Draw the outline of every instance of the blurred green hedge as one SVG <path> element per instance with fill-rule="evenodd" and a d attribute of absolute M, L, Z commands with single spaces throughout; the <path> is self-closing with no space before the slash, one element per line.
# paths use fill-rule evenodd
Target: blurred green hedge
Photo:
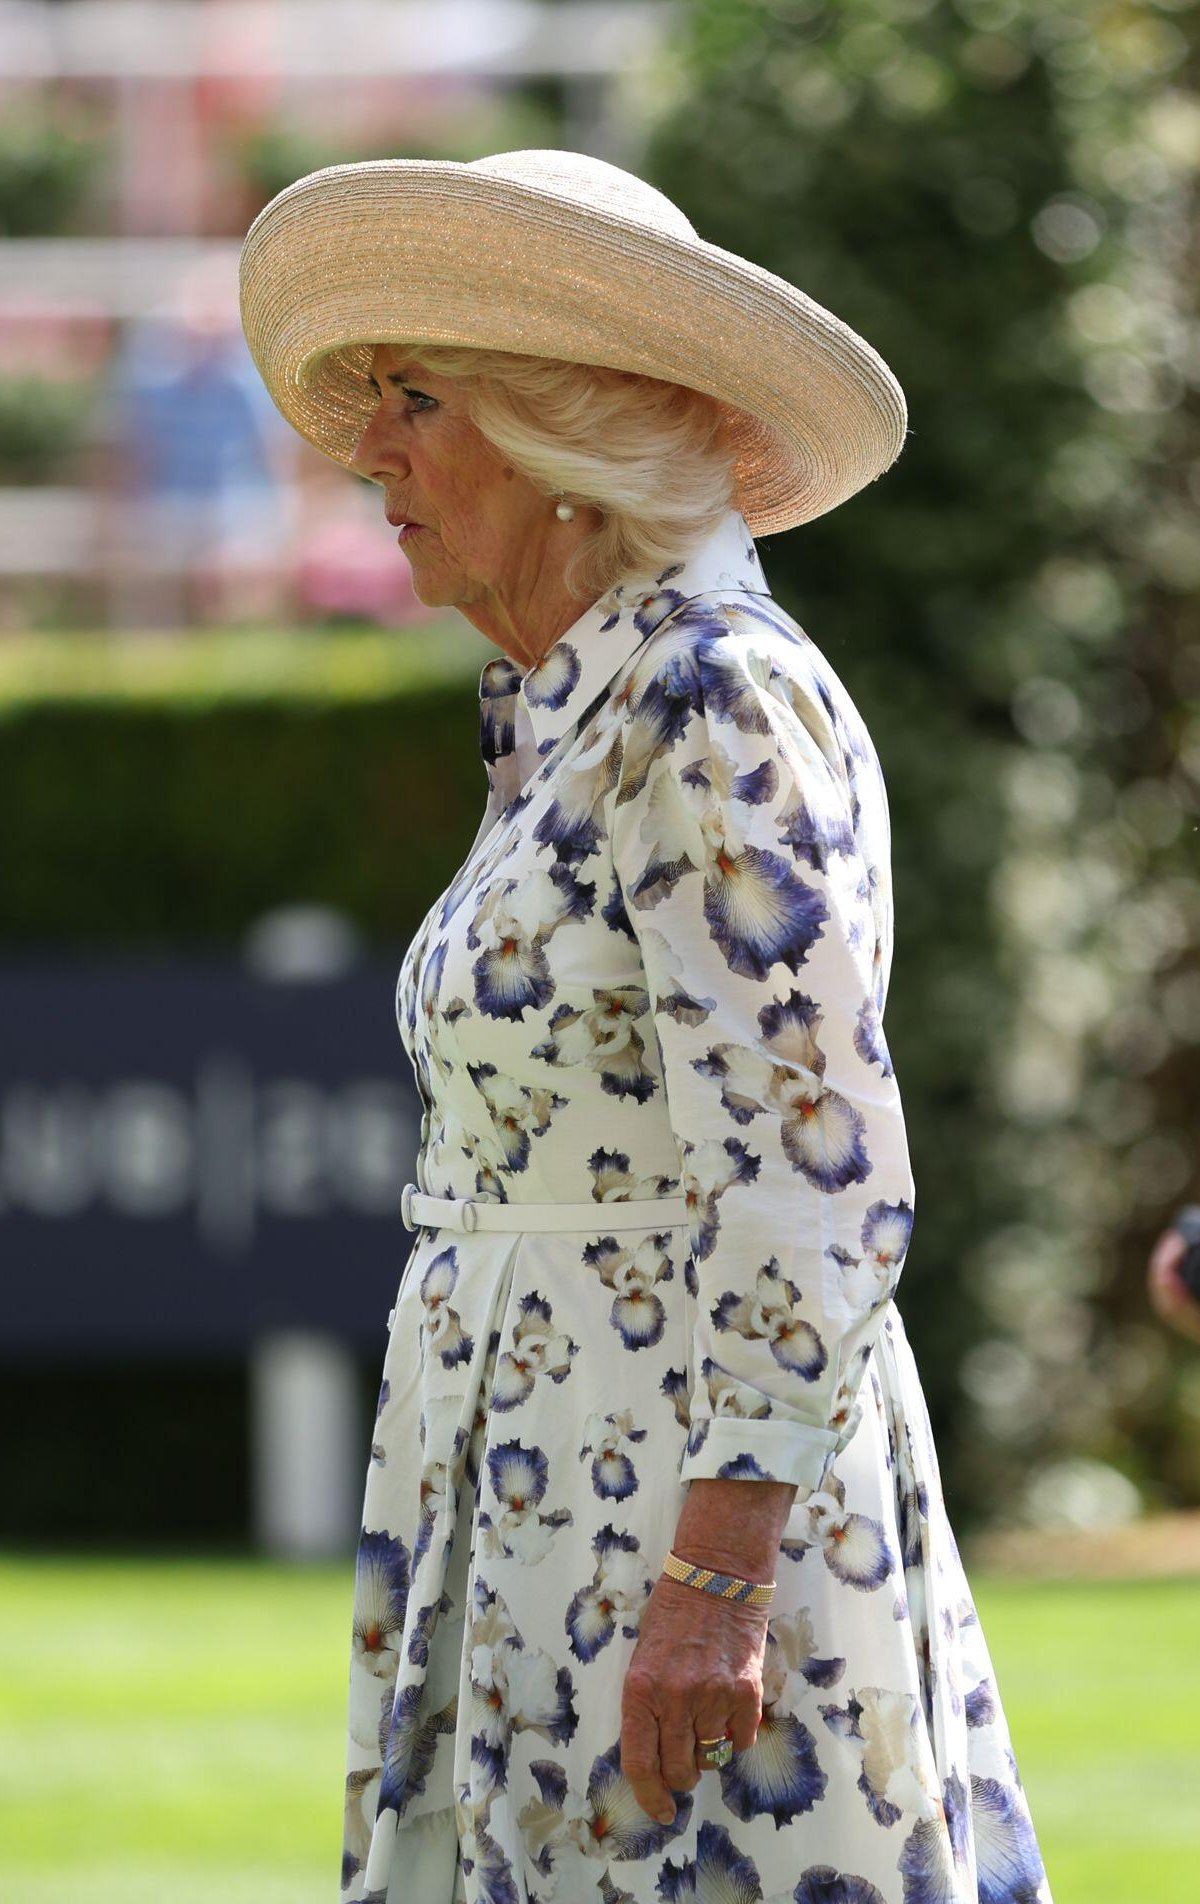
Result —
<path fill-rule="evenodd" d="M 0 644 L 0 809 L 5 813 L 5 877 L 0 883 L 0 933 L 10 952 L 39 946 L 228 944 L 271 906 L 303 900 L 344 908 L 368 941 L 393 944 L 410 933 L 473 839 L 488 788 L 478 746 L 477 675 L 491 648 L 463 623 L 392 634 L 242 634 L 207 637 L 49 638 Z"/>

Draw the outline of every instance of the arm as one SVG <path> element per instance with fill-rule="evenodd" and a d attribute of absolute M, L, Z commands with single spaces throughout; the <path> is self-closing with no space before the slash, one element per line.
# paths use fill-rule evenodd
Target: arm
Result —
<path fill-rule="evenodd" d="M 691 1220 L 688 1286 L 694 1301 L 689 1436 L 681 1478 L 773 1481 L 813 1490 L 857 1425 L 856 1395 L 908 1246 L 915 1200 L 902 1108 L 881 1022 L 890 948 L 885 832 L 868 750 L 855 767 L 871 803 L 863 813 L 846 761 L 856 737 L 837 730 L 807 671 L 803 647 L 774 632 L 759 645 L 728 633 L 716 608 L 713 635 L 694 637 L 687 652 L 665 644 L 656 670 L 648 656 L 630 700 L 610 825 L 614 864 L 629 924 L 639 944 Z"/>
<path fill-rule="evenodd" d="M 914 1196 L 900 1099 L 880 1023 L 890 952 L 890 919 L 879 893 L 887 846 L 882 800 L 863 817 L 846 759 L 855 737 L 842 734 L 809 678 L 802 646 L 775 632 L 764 648 L 730 636 L 713 610 L 713 632 L 685 650 L 665 644 L 657 674 L 648 656 L 630 701 L 610 826 L 615 868 L 631 928 L 640 946 L 692 1222 L 688 1286 L 694 1301 L 689 1437 L 680 1472 L 690 1491 L 671 1544 L 684 1557 L 753 1579 L 770 1580 L 790 1506 L 820 1487 L 833 1455 L 850 1440 L 859 1419 L 858 1390 L 909 1242 Z M 666 1793 L 695 1783 L 693 1736 L 720 1733 L 722 1711 L 739 1750 L 752 1741 L 760 1714 L 746 1684 L 761 1667 L 768 1610 L 724 1603 L 662 1579 L 648 1605 L 626 1683 L 627 1750 L 639 1803 L 660 1816 Z M 856 771 L 878 771 L 865 747 Z"/>

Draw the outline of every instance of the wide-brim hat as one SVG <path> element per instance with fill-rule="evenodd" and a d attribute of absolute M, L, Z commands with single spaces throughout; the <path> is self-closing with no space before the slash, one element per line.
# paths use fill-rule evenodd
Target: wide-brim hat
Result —
<path fill-rule="evenodd" d="M 655 187 L 604 160 L 571 151 L 533 148 L 469 161 L 386 159 L 323 167 L 281 190 L 254 219 L 239 261 L 241 318 L 250 350 L 276 406 L 301 436 L 345 467 L 379 402 L 368 381 L 374 345 L 391 339 L 496 349 L 623 369 L 702 390 L 722 403 L 737 476 L 734 501 L 754 535 L 786 530 L 831 510 L 889 469 L 904 445 L 908 413 L 900 383 L 876 350 L 842 320 L 781 276 L 701 238 L 683 212 Z"/>

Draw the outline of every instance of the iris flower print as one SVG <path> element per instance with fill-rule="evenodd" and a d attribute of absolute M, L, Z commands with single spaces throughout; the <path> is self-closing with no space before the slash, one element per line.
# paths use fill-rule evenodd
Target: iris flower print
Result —
<path fill-rule="evenodd" d="M 463 1870 L 473 1877 L 481 1904 L 522 1904 L 524 1891 L 518 1891 L 510 1860 L 487 1828 L 487 1810 L 470 1804 L 470 1786 L 464 1784 L 458 1788 L 455 1807 Z"/>
<path fill-rule="evenodd" d="M 559 1385 L 570 1372 L 572 1358 L 578 1353 L 578 1345 L 567 1335 L 554 1329 L 551 1304 L 535 1290 L 521 1298 L 519 1319 L 513 1328 L 513 1348 L 500 1356 L 496 1365 L 491 1396 L 491 1409 L 506 1412 L 522 1404 L 532 1394 L 537 1376 L 543 1374 Z"/>
<path fill-rule="evenodd" d="M 400 1815 L 414 1796 L 424 1793 L 426 1779 L 433 1765 L 439 1736 L 454 1735 L 457 1715 L 457 1691 L 438 1711 L 422 1714 L 424 1686 L 410 1685 L 404 1688 L 381 1728 L 380 1748 L 384 1758 L 378 1804 L 380 1810 L 391 1809 Z"/>
<path fill-rule="evenodd" d="M 824 758 L 816 759 L 817 748 L 806 749 L 806 766 L 803 775 L 803 793 L 798 792 L 777 816 L 780 843 L 790 847 L 796 860 L 805 862 L 815 871 L 827 873 L 833 855 L 853 856 L 858 848 L 845 786 L 838 771 Z M 811 703 L 801 700 L 801 706 L 811 719 Z"/>
<path fill-rule="evenodd" d="M 888 1828 L 907 1814 L 926 1819 L 944 1819 L 943 1807 L 931 1745 L 915 1697 L 903 1692 L 868 1685 L 850 1696 L 846 1706 L 823 1705 L 820 1713 L 833 1735 L 844 1741 L 862 1762 L 857 1784 L 876 1823 Z"/>
<path fill-rule="evenodd" d="M 748 1124 L 760 1111 L 778 1116 L 781 1147 L 793 1169 L 819 1190 L 828 1194 L 865 1181 L 872 1168 L 865 1149 L 865 1116 L 840 1093 L 823 1083 L 827 1060 L 814 1035 L 824 1015 L 814 1000 L 793 989 L 785 1000 L 772 1000 L 757 1013 L 763 1037 L 754 1047 L 730 1043 L 711 1045 L 705 1057 L 691 1060 L 697 1073 L 720 1084 L 722 1106 L 737 1123 Z"/>
<path fill-rule="evenodd" d="M 522 672 L 516 662 L 506 655 L 492 657 L 484 666 L 480 676 L 480 748 L 485 763 L 489 764 L 512 753 L 515 743 L 513 722 L 515 697 L 520 687 Z"/>
<path fill-rule="evenodd" d="M 716 1007 L 715 996 L 694 996 L 683 983 L 685 965 L 664 935 L 655 927 L 645 923 L 638 934 L 642 947 L 645 969 L 654 973 L 656 985 L 655 1010 L 682 1025 L 693 1027 L 704 1023 Z"/>
<path fill-rule="evenodd" d="M 341 1887 L 344 1891 L 363 1868 L 370 1851 L 377 1809 L 382 1770 L 379 1766 L 357 1768 L 348 1774 L 346 1781 L 343 1822 L 343 1849 L 341 1873 Z"/>
<path fill-rule="evenodd" d="M 677 1423 L 686 1431 L 690 1425 L 690 1396 L 687 1373 L 685 1369 L 668 1369 L 660 1384 L 661 1393 L 671 1402 Z"/>
<path fill-rule="evenodd" d="M 701 1373 L 705 1382 L 711 1415 L 748 1419 L 770 1418 L 772 1413 L 770 1398 L 761 1391 L 739 1380 L 707 1356 L 701 1363 Z"/>
<path fill-rule="evenodd" d="M 600 604 L 606 615 L 600 633 L 608 632 L 622 621 L 628 619 L 644 638 L 668 615 L 685 600 L 684 594 L 668 585 L 682 572 L 684 564 L 674 560 L 656 574 L 652 587 L 647 587 L 645 581 L 637 578 L 615 584 Z"/>
<path fill-rule="evenodd" d="M 886 1904 L 884 1897 L 872 1883 L 863 1877 L 837 1872 L 832 1866 L 811 1866 L 802 1876 L 793 1894 L 795 1904 Z M 954 1904 L 954 1900 L 947 1894 L 943 1904 Z M 906 1893 L 905 1904 L 910 1904 Z"/>
<path fill-rule="evenodd" d="M 549 1462 L 543 1450 L 537 1447 L 524 1448 L 519 1439 L 492 1447 L 486 1458 L 492 1489 L 504 1509 L 497 1522 L 484 1512 L 478 1518 L 484 1535 L 483 1552 L 489 1556 L 500 1554 L 529 1566 L 539 1563 L 551 1550 L 553 1532 L 572 1521 L 573 1517 L 568 1509 L 557 1509 L 543 1514 L 538 1510 L 549 1479 Z"/>
<path fill-rule="evenodd" d="M 616 1531 L 611 1524 L 605 1524 L 591 1541 L 596 1560 L 591 1582 L 574 1593 L 564 1619 L 572 1653 L 583 1662 L 590 1662 L 612 1640 L 619 1622 L 625 1638 L 636 1637 L 642 1608 L 653 1587 L 653 1578 L 634 1535 Z"/>
<path fill-rule="evenodd" d="M 643 791 L 653 762 L 685 735 L 694 715 L 733 723 L 740 732 L 766 734 L 770 728 L 762 692 L 772 675 L 772 660 L 729 636 L 739 609 L 726 595 L 717 601 L 700 596 L 689 601 L 656 635 L 637 661 L 627 687 L 632 713 L 627 721 L 619 798 L 622 803 Z"/>
<path fill-rule="evenodd" d="M 562 708 L 579 680 L 581 672 L 579 655 L 574 645 L 564 638 L 558 638 L 543 655 L 532 663 L 522 676 L 522 689 L 529 705 L 554 710 Z"/>
<path fill-rule="evenodd" d="M 600 1904 L 638 1904 L 634 1894 L 615 1882 L 606 1867 L 599 1880 L 597 1893 Z"/>
<path fill-rule="evenodd" d="M 796 974 L 829 916 L 822 893 L 800 880 L 781 856 L 749 841 L 749 815 L 736 810 L 763 803 L 777 792 L 777 768 L 770 757 L 748 773 L 738 773 L 731 757 L 714 741 L 712 755 L 673 776 L 664 771 L 652 785 L 640 836 L 653 852 L 629 893 L 635 908 L 655 907 L 691 872 L 703 875 L 703 916 L 731 971 L 762 982 L 779 961 Z"/>
<path fill-rule="evenodd" d="M 553 783 L 558 791 L 533 829 L 533 840 L 552 849 L 559 863 L 574 867 L 596 852 L 606 837 L 601 811 L 605 797 L 615 784 L 620 765 L 619 710 L 605 711 L 568 762 L 558 769 Z"/>
<path fill-rule="evenodd" d="M 780 1367 L 806 1381 L 815 1381 L 827 1365 L 828 1355 L 818 1330 L 796 1313 L 802 1294 L 793 1282 L 783 1277 L 778 1259 L 773 1256 L 758 1272 L 753 1292 L 744 1294 L 730 1290 L 721 1295 L 710 1313 L 717 1330 L 732 1330 L 747 1340 L 765 1340 Z"/>
<path fill-rule="evenodd" d="M 823 1489 L 812 1492 L 803 1506 L 808 1524 L 805 1536 L 784 1536 L 779 1550 L 790 1559 L 801 1559 L 811 1546 L 820 1549 L 829 1570 L 842 1582 L 863 1592 L 881 1587 L 896 1564 L 881 1522 L 846 1509 L 844 1484 L 835 1474 L 827 1473 Z"/>
<path fill-rule="evenodd" d="M 818 1760 L 815 1741 L 809 1728 L 792 1714 L 764 1704 L 762 1717 L 754 1743 L 734 1755 L 727 1766 L 719 1769 L 723 1801 L 730 1812 L 745 1821 L 764 1814 L 773 1817 L 777 1831 L 797 1817 L 812 1810 L 825 1795 L 828 1779 Z"/>
<path fill-rule="evenodd" d="M 701 1363 L 701 1375 L 705 1383 L 709 1406 L 708 1415 L 696 1414 L 691 1415 L 687 1444 L 687 1454 L 693 1456 L 699 1453 L 707 1440 L 712 1419 L 720 1415 L 741 1419 L 771 1418 L 772 1406 L 769 1397 L 747 1384 L 739 1381 L 707 1356 Z M 726 1478 L 775 1479 L 759 1465 L 748 1449 L 733 1462 L 724 1464 L 724 1469 L 731 1469 Z"/>
<path fill-rule="evenodd" d="M 683 1186 L 688 1212 L 692 1253 L 697 1261 L 705 1261 L 715 1247 L 720 1230 L 719 1200 L 733 1185 L 745 1185 L 757 1180 L 762 1160 L 737 1138 L 727 1138 L 722 1141 L 708 1139 L 699 1144 L 685 1142 L 683 1146 Z"/>
<path fill-rule="evenodd" d="M 460 1316 L 448 1301 L 458 1280 L 458 1266 L 455 1246 L 450 1245 L 431 1261 L 422 1278 L 420 1289 L 423 1311 L 421 1327 L 421 1352 L 423 1361 L 427 1347 L 438 1355 L 444 1367 L 450 1369 L 470 1359 L 474 1344 L 473 1338 L 463 1329 Z"/>
<path fill-rule="evenodd" d="M 842 1291 L 848 1306 L 858 1315 L 865 1315 L 886 1304 L 893 1296 L 910 1242 L 914 1219 L 914 1209 L 904 1198 L 893 1204 L 879 1198 L 867 1208 L 861 1229 L 862 1255 L 856 1257 L 839 1245 L 831 1245 L 827 1253 L 840 1264 Z"/>
<path fill-rule="evenodd" d="M 452 1611 L 453 1603 L 448 1593 L 443 1589 L 433 1601 L 420 1607 L 411 1627 L 407 1650 L 408 1659 L 414 1664 L 423 1667 L 428 1665 L 430 1644 L 440 1615 Z"/>
<path fill-rule="evenodd" d="M 618 803 L 623 804 L 643 791 L 655 761 L 685 736 L 695 713 L 703 706 L 702 657 L 704 649 L 722 633 L 719 616 L 695 604 L 654 634 L 653 641 L 637 657 L 623 696 L 629 707 L 623 725 Z M 706 617 L 707 632 L 697 623 L 697 613 Z"/>
<path fill-rule="evenodd" d="M 860 1007 L 856 1021 L 853 1039 L 855 1049 L 866 1064 L 879 1064 L 882 1077 L 894 1077 L 894 1070 L 884 1032 L 879 1010 L 875 1000 L 867 998 Z"/>
<path fill-rule="evenodd" d="M 991 1725 L 996 1715 L 996 1706 L 991 1681 L 985 1678 L 979 1681 L 975 1687 L 965 1695 L 965 1715 L 968 1726 L 977 1728 Z"/>
<path fill-rule="evenodd" d="M 1019 1786 L 1002 1783 L 999 1779 L 971 1775 L 971 1802 L 980 1904 L 1038 1904 L 1038 1893 L 1045 1879 L 1044 1868 L 1025 1797 Z"/>
<path fill-rule="evenodd" d="M 655 1284 L 672 1280 L 674 1269 L 667 1251 L 668 1232 L 660 1232 L 645 1237 L 631 1248 L 609 1235 L 586 1245 L 582 1253 L 584 1264 L 599 1271 L 601 1282 L 615 1292 L 609 1320 L 627 1349 L 635 1351 L 660 1341 L 666 1320 L 665 1306 L 655 1292 Z"/>
<path fill-rule="evenodd" d="M 481 1062 L 467 1067 L 471 1079 L 486 1104 L 505 1168 L 512 1171 L 522 1171 L 527 1167 L 532 1137 L 543 1135 L 550 1128 L 552 1113 L 569 1103 L 568 1098 L 551 1089 L 518 1086 L 500 1074 L 493 1063 Z"/>
<path fill-rule="evenodd" d="M 569 1787 L 566 1772 L 555 1760 L 534 1760 L 529 1767 L 541 1796 L 528 1801 L 517 1815 L 530 1865 L 544 1877 L 554 1880 L 550 1894 L 562 1900 L 593 1896 L 597 1887 L 597 1861 L 641 1860 L 656 1854 L 688 1827 L 692 1809 L 692 1793 L 675 1794 L 676 1814 L 670 1825 L 661 1825 L 642 1810 L 620 1765 L 620 1740 L 593 1761 L 585 1795 Z"/>
<path fill-rule="evenodd" d="M 419 1518 L 417 1535 L 413 1550 L 414 1570 L 429 1546 L 435 1521 L 445 1511 L 448 1483 L 447 1463 L 439 1459 L 432 1459 L 424 1464 L 419 1485 Z"/>
<path fill-rule="evenodd" d="M 454 1000 L 449 1007 L 443 1007 L 440 996 L 448 942 L 443 938 L 436 944 L 425 965 L 422 975 L 420 992 L 421 1006 L 421 1028 L 420 1053 L 426 1069 L 426 1103 L 428 1108 L 442 1098 L 444 1090 L 433 1086 L 432 1079 L 435 1074 L 442 1086 L 454 1069 L 444 1055 L 438 1035 L 438 1021 L 441 1016 L 460 1016 L 464 1008 L 462 1000 Z"/>
<path fill-rule="evenodd" d="M 969 1859 L 972 1826 L 970 1798 L 963 1780 L 955 1769 L 946 1778 L 943 1788 L 943 1810 L 955 1865 L 965 1869 Z"/>
<path fill-rule="evenodd" d="M 593 1179 L 592 1196 L 599 1202 L 637 1200 L 678 1195 L 680 1186 L 678 1177 L 669 1175 L 635 1176 L 628 1153 L 598 1147 L 586 1160 Z"/>
<path fill-rule="evenodd" d="M 633 1463 L 624 1444 L 638 1443 L 646 1438 L 647 1429 L 635 1427 L 632 1411 L 628 1408 L 605 1415 L 593 1410 L 586 1423 L 579 1460 L 592 1456 L 591 1477 L 594 1492 L 599 1498 L 623 1500 L 636 1491 L 639 1484 Z"/>
<path fill-rule="evenodd" d="M 471 1754 L 473 1761 L 485 1770 L 494 1788 L 505 1786 L 512 1738 L 516 1732 L 535 1731 L 549 1743 L 568 1744 L 578 1725 L 571 1669 L 557 1666 L 546 1652 L 527 1645 L 502 1597 L 476 1575 L 468 1646 L 472 1695 Z"/>
<path fill-rule="evenodd" d="M 349 1728 L 353 1738 L 363 1747 L 373 1747 L 378 1734 L 381 1700 L 387 1704 L 398 1673 L 400 1647 L 411 1579 L 410 1555 L 404 1542 L 387 1531 L 363 1531 L 358 1542 L 352 1633 Z"/>
<path fill-rule="evenodd" d="M 917 1822 L 903 1844 L 897 1866 L 902 1878 L 904 1904 L 955 1904 L 962 1892 L 960 1874 L 956 1871 L 951 1843 L 945 1824 L 939 1819 L 925 1819 Z M 977 1877 L 976 1896 L 981 1902 L 986 1895 Z M 1036 1891 L 1027 1893 L 1028 1904 L 1036 1904 Z"/>
<path fill-rule="evenodd" d="M 632 985 L 612 988 L 592 988 L 593 1004 L 584 1007 L 560 1002 L 549 1019 L 549 1036 L 533 1048 L 531 1055 L 551 1064 L 575 1069 L 584 1065 L 598 1074 L 603 1090 L 614 1097 L 645 1103 L 657 1089 L 657 1077 L 645 1061 L 646 1045 L 635 1023 L 649 1012 L 649 996 L 641 986 Z"/>
<path fill-rule="evenodd" d="M 777 1479 L 774 1471 L 764 1466 L 750 1451 L 743 1451 L 738 1454 L 722 1462 L 717 1469 L 717 1478 L 773 1481 Z"/>
<path fill-rule="evenodd" d="M 768 1625 L 761 1680 L 763 1702 L 782 1712 L 795 1712 L 811 1688 L 833 1687 L 845 1671 L 846 1659 L 834 1656 L 817 1658 L 811 1610 L 801 1606 L 791 1614 L 775 1617 Z"/>
<path fill-rule="evenodd" d="M 697 1835 L 697 1854 L 695 1860 L 681 1860 L 678 1866 L 669 1857 L 665 1860 L 657 1879 L 656 1892 L 663 1904 L 705 1904 L 709 1900 L 720 1900 L 720 1904 L 762 1904 L 761 1882 L 753 1859 L 739 1852 L 725 1826 L 704 1819 L 700 1824 Z"/>
<path fill-rule="evenodd" d="M 377 1425 L 390 1398 L 390 1382 L 384 1376 L 379 1389 L 375 1413 L 375 1422 Z M 372 1441 L 370 1456 L 371 1463 L 382 1467 L 386 1465 L 386 1448 L 382 1441 Z"/>
<path fill-rule="evenodd" d="M 578 885 L 564 866 L 551 869 L 538 868 L 523 879 L 498 880 L 489 888 L 467 934 L 467 945 L 484 947 L 473 967 L 476 1004 L 489 1017 L 523 1021 L 526 1008 L 542 1009 L 556 989 L 544 947 L 553 934 L 566 920 L 586 917 L 594 901 L 594 887 Z"/>

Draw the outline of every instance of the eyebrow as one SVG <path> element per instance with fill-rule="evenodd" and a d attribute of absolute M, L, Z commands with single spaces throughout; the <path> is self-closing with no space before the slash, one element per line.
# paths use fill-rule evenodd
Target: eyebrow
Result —
<path fill-rule="evenodd" d="M 402 386 L 410 382 L 415 373 L 407 367 L 398 371 L 386 373 L 386 381 L 395 386 Z M 368 372 L 368 381 L 375 390 L 379 391 L 379 386 L 374 374 Z"/>

